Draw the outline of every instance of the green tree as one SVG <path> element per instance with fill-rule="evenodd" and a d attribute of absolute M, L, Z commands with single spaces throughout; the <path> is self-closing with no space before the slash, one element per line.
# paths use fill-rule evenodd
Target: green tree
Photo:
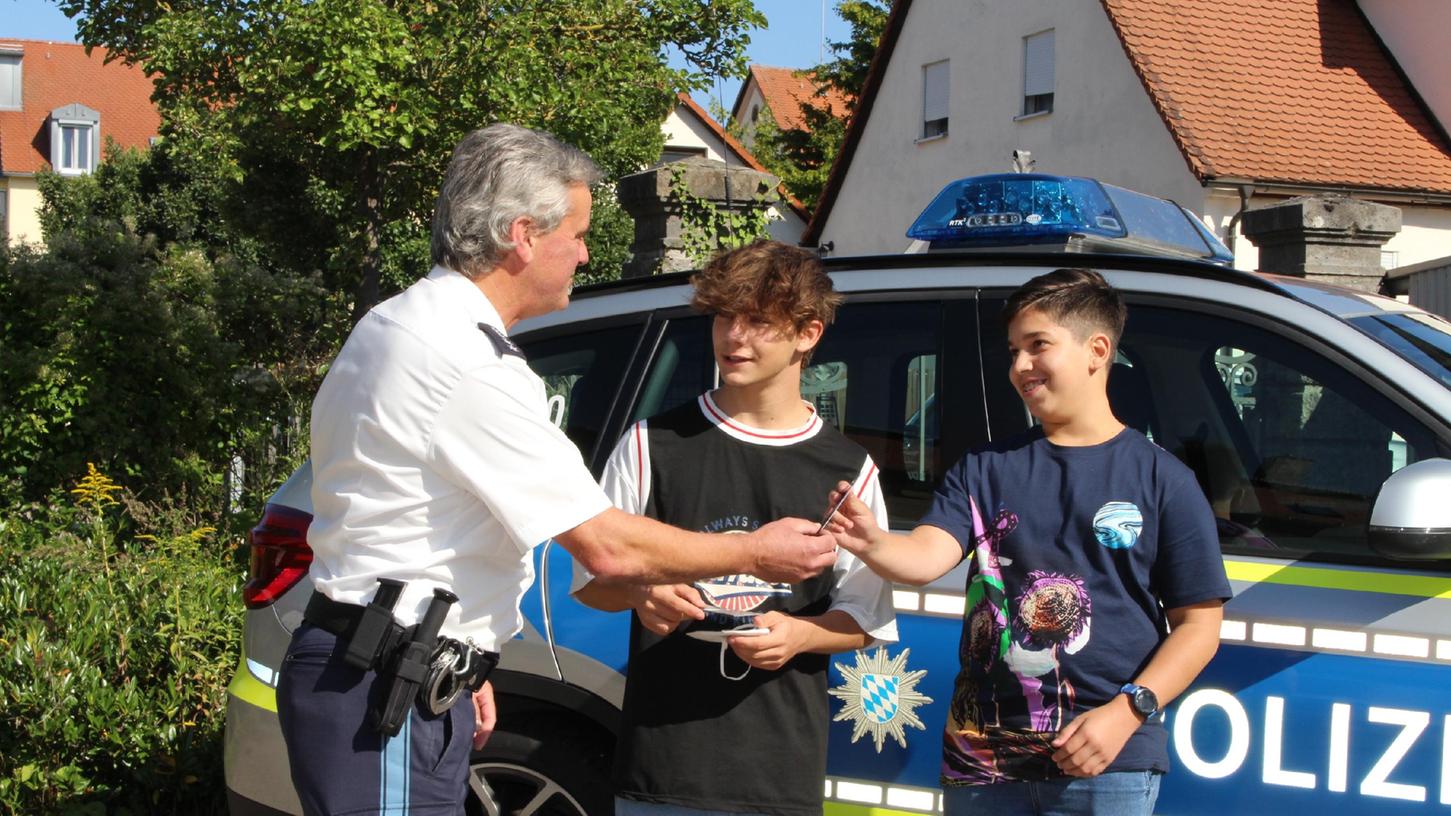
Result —
<path fill-rule="evenodd" d="M 216 218 L 218 191 L 211 176 L 193 177 L 181 158 L 160 147 L 145 152 L 111 150 L 92 176 L 40 175 L 45 252 L 29 247 L 0 247 L 0 301 L 6 304 L 0 332 L 0 456 L 0 494 L 16 487 L 33 499 L 76 477 L 90 460 L 131 479 L 143 495 L 187 492 L 217 509 L 221 467 L 239 454 L 253 467 L 253 488 L 269 489 L 266 461 L 285 473 L 288 461 L 275 461 L 291 419 L 304 409 L 316 385 L 318 368 L 336 346 L 345 325 L 340 299 L 324 290 L 320 276 L 261 263 L 251 243 L 227 234 Z"/>
<path fill-rule="evenodd" d="M 804 128 L 782 129 L 765 110 L 756 124 L 753 152 L 766 168 L 781 178 L 786 187 L 810 210 L 815 209 L 845 135 L 847 121 L 837 117 L 828 108 L 803 100 L 800 105 Z M 830 41 L 833 58 L 808 70 L 818 88 L 815 97 L 820 100 L 833 90 L 845 98 L 848 115 L 854 112 L 890 9 L 889 0 L 839 0 L 835 10 L 850 25 L 851 33 L 845 42 Z"/>
<path fill-rule="evenodd" d="M 659 127 L 680 90 L 701 89 L 712 75 L 741 72 L 749 30 L 766 22 L 749 0 L 573 0 L 517 0 L 465 4 L 426 0 L 59 0 L 60 8 L 77 20 L 82 43 L 103 47 L 155 74 L 168 139 L 184 142 L 190 153 L 212 157 L 237 187 L 233 212 L 240 225 L 297 264 L 325 270 L 329 286 L 354 292 L 352 312 L 357 317 L 379 299 L 389 258 L 416 256 L 448 153 L 465 132 L 493 121 L 510 121 L 546 129 L 590 152 L 611 175 L 632 171 L 656 158 L 663 143 Z M 668 47 L 685 55 L 689 68 L 671 69 L 662 56 Z"/>

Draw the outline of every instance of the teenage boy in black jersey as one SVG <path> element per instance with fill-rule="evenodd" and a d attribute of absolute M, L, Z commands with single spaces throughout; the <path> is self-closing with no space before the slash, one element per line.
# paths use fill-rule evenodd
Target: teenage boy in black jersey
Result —
<path fill-rule="evenodd" d="M 1096 271 L 1063 268 L 1031 280 L 1009 297 L 1004 309 L 1012 383 L 1039 424 L 1024 434 L 971 451 L 946 474 L 929 511 L 909 535 L 888 534 L 865 505 L 848 498 L 830 526 L 841 549 L 852 551 L 888 578 L 910 584 L 928 584 L 970 557 L 959 673 L 948 715 L 942 769 L 946 816 L 1045 814 L 1069 816 L 1150 816 L 1162 774 L 1168 770 L 1167 735 L 1158 712 L 1191 683 L 1217 650 L 1224 599 L 1230 598 L 1212 512 L 1190 469 L 1114 416 L 1106 390 L 1127 313 L 1120 295 Z"/>
<path fill-rule="evenodd" d="M 826 691 L 828 655 L 897 639 L 890 586 L 848 553 L 840 552 L 834 570 L 798 584 L 769 583 L 744 574 L 684 585 L 638 586 L 602 583 L 576 571 L 575 596 L 593 608 L 633 611 L 626 693 L 614 775 L 617 816 L 725 813 L 820 816 L 829 714 Z M 712 336 L 721 387 L 629 429 L 608 463 L 602 485 L 618 507 L 693 530 L 747 532 L 775 518 L 822 515 L 822 497 L 841 480 L 882 527 L 887 522 L 875 465 L 865 451 L 822 420 L 800 394 L 801 373 L 841 300 L 813 252 L 769 240 L 725 253 L 692 278 L 695 309 L 713 315 Z M 727 629 L 752 629 L 752 635 L 714 635 Z"/>

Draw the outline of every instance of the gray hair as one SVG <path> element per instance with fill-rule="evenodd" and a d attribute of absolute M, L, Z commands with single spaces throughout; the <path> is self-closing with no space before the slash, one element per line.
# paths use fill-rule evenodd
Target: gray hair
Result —
<path fill-rule="evenodd" d="M 568 213 L 570 188 L 576 185 L 592 186 L 604 175 L 586 153 L 541 131 L 501 122 L 469 133 L 455 149 L 440 189 L 432 226 L 431 253 L 433 263 L 473 277 L 483 273 L 502 260 L 514 246 L 509 235 L 511 224 L 520 217 L 529 218 L 542 233 L 554 230 Z"/>

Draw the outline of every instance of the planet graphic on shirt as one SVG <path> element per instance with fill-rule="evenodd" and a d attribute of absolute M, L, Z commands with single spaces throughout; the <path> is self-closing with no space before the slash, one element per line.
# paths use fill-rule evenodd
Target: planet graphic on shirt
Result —
<path fill-rule="evenodd" d="M 1107 502 L 1096 513 L 1093 520 L 1093 531 L 1100 544 L 1110 549 L 1128 549 L 1136 544 L 1143 525 L 1143 517 L 1138 507 L 1133 502 Z"/>

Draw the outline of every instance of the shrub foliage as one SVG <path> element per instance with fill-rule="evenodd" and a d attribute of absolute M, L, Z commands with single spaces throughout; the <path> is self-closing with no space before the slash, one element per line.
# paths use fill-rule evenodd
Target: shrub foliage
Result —
<path fill-rule="evenodd" d="M 227 675 L 236 663 L 240 631 L 239 576 L 230 546 L 217 541 L 215 530 L 183 508 L 184 502 L 144 505 L 94 468 L 68 498 L 58 494 L 48 504 L 30 504 L 0 521 L 0 811 L 18 813 L 222 813 L 225 801 L 220 749 Z"/>

